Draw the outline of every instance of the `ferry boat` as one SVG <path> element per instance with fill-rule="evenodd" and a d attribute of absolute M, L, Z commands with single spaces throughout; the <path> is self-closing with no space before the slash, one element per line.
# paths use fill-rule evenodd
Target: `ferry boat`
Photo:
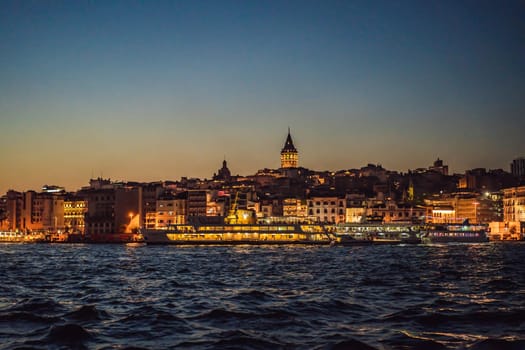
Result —
<path fill-rule="evenodd" d="M 420 226 L 412 223 L 391 223 L 369 222 L 362 223 L 348 223 L 335 225 L 334 236 L 341 241 L 352 241 L 371 244 L 416 244 L 421 243 L 420 234 Z"/>
<path fill-rule="evenodd" d="M 216 245 L 219 244 L 255 244 L 259 245 L 268 244 L 293 244 L 326 245 L 331 244 L 334 240 L 332 236 L 326 232 L 322 225 L 304 224 L 231 224 L 226 224 L 184 225 L 171 225 L 163 229 L 145 229 L 141 231 L 145 242 L 149 244 L 199 245 L 206 244 Z"/>
<path fill-rule="evenodd" d="M 255 245 L 272 244 L 294 244 L 325 245 L 332 244 L 335 239 L 326 231 L 324 226 L 319 224 L 260 221 L 258 223 L 254 210 L 237 208 L 238 193 L 236 193 L 229 215 L 222 221 L 214 223 L 203 223 L 196 221 L 190 224 L 171 224 L 164 228 L 156 229 L 142 229 L 141 233 L 145 243 L 150 244 L 202 245 L 207 244 L 215 245 L 222 244 L 251 244 Z"/>
<path fill-rule="evenodd" d="M 41 233 L 27 233 L 12 231 L 0 231 L 0 242 L 27 243 L 35 243 L 46 242 L 45 236 Z"/>
<path fill-rule="evenodd" d="M 486 233 L 486 225 L 475 225 L 469 224 L 467 221 L 462 224 L 456 224 L 428 225 L 424 230 L 422 237 L 423 243 L 477 243 L 488 242 L 489 239 Z"/>

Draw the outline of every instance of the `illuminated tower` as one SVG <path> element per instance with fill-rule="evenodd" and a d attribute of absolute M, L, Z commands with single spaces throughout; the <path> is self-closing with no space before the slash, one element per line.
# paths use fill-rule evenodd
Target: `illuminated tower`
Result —
<path fill-rule="evenodd" d="M 298 168 L 298 152 L 293 143 L 290 133 L 290 129 L 288 129 L 288 133 L 286 141 L 284 146 L 281 152 L 281 168 Z"/>

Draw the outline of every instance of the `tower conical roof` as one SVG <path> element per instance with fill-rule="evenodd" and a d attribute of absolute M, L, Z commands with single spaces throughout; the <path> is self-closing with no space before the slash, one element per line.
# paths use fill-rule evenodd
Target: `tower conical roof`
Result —
<path fill-rule="evenodd" d="M 288 134 L 283 148 L 281 152 L 297 152 L 297 150 L 294 145 L 293 142 L 290 132 L 290 130 L 288 130 Z"/>

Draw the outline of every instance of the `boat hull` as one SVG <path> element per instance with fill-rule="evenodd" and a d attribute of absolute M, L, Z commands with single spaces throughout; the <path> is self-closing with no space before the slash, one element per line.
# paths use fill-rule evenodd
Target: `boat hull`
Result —
<path fill-rule="evenodd" d="M 151 240 L 146 239 L 145 242 L 149 245 L 183 245 L 187 246 L 192 245 L 328 245 L 332 242 L 328 241 L 319 241 L 297 240 L 277 240 L 271 241 L 249 240 L 171 240 L 167 241 Z"/>
<path fill-rule="evenodd" d="M 429 225 L 429 226 L 422 236 L 423 243 L 484 243 L 489 242 L 489 238 L 486 233 L 486 225 L 473 225 L 466 223 L 463 224 Z"/>
<path fill-rule="evenodd" d="M 489 238 L 487 237 L 470 238 L 464 237 L 424 237 L 426 236 L 422 237 L 422 243 L 428 244 L 451 243 L 484 243 L 489 242 Z"/>

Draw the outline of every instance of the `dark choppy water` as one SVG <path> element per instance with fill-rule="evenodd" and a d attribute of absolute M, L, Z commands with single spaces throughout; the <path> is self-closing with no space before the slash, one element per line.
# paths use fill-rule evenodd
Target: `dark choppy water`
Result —
<path fill-rule="evenodd" d="M 34 245 L 0 244 L 0 349 L 33 348 L 107 349 L 111 348 L 284 349 L 525 349 L 525 244 L 494 244 L 423 246 L 311 247 L 187 247 L 131 245 Z"/>

